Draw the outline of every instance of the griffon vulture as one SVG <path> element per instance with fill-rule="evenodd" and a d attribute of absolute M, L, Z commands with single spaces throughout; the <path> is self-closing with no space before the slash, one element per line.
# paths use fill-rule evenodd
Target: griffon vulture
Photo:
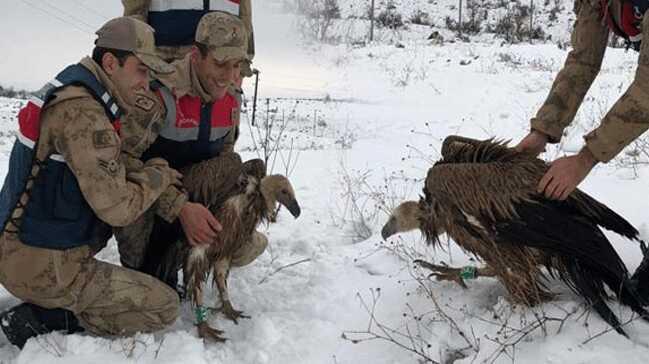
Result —
<path fill-rule="evenodd" d="M 217 238 L 219 242 L 206 246 L 191 247 L 184 239 L 174 244 L 163 254 L 163 260 L 154 274 L 164 281 L 174 281 L 168 277 L 177 275 L 178 262 L 182 261 L 183 276 L 186 291 L 195 306 L 199 336 L 217 341 L 224 341 L 221 330 L 210 327 L 205 320 L 209 309 L 203 305 L 203 285 L 211 272 L 214 285 L 218 288 L 221 304 L 220 312 L 236 323 L 239 318 L 249 318 L 241 312 L 233 308 L 228 292 L 227 280 L 231 266 L 247 265 L 266 249 L 267 240 L 264 235 L 256 231 L 256 227 L 263 222 L 274 222 L 278 203 L 286 207 L 296 219 L 301 211 L 293 189 L 288 179 L 281 175 L 266 176 L 264 161 L 257 159 L 242 163 L 238 153 L 229 153 L 191 166 L 183 171 L 183 185 L 187 190 L 192 201 L 202 203 L 217 217 L 223 228 Z M 251 257 L 243 263 L 237 263 L 238 255 L 250 246 L 256 246 L 255 252 L 244 252 Z"/>
<path fill-rule="evenodd" d="M 626 336 L 617 317 L 605 303 L 608 297 L 604 287 L 608 286 L 621 302 L 646 319 L 649 315 L 643 308 L 629 280 L 628 272 L 623 262 L 600 229 L 605 228 L 644 245 L 636 229 L 622 217 L 580 190 L 576 190 L 564 201 L 548 200 L 537 192 L 537 184 L 548 168 L 547 164 L 540 159 L 518 152 L 502 143 L 491 140 L 480 141 L 451 135 L 443 142 L 442 157 L 428 172 L 420 202 L 408 201 L 398 206 L 382 230 L 384 239 L 396 233 L 420 228 L 428 244 L 438 245 L 440 234 L 446 233 L 464 250 L 474 255 L 485 263 L 486 267 L 478 270 L 478 275 L 495 276 L 502 282 L 514 302 L 532 306 L 552 298 L 553 294 L 546 288 L 547 276 L 559 278 L 592 305 L 601 317 L 621 334 Z M 463 283 L 460 269 L 443 267 L 419 261 L 420 265 L 432 269 L 438 277 Z"/>

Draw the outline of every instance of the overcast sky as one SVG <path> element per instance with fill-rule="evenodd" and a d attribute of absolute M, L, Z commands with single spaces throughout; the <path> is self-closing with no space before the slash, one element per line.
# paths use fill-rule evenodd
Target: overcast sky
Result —
<path fill-rule="evenodd" d="M 90 53 L 95 39 L 94 31 L 110 18 L 122 15 L 121 0 L 58 0 L 54 1 L 32 0 L 1 0 L 0 11 L 0 85 L 32 90 L 37 89 L 52 78 L 67 65 L 76 62 Z M 313 64 L 311 57 L 303 52 L 293 29 L 293 18 L 267 5 L 272 2 L 268 0 L 253 0 L 253 20 L 257 48 L 254 66 L 262 71 L 262 92 L 279 96 L 308 96 L 321 95 L 327 82 L 327 73 Z"/>

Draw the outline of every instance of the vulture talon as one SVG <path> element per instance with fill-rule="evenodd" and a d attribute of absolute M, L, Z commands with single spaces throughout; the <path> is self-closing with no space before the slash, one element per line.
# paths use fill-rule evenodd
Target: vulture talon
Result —
<path fill-rule="evenodd" d="M 466 289 L 468 288 L 461 276 L 462 269 L 456 268 L 452 268 L 447 266 L 437 265 L 422 260 L 416 259 L 414 263 L 424 268 L 428 269 L 432 271 L 427 278 L 434 276 L 438 281 L 454 281 L 463 288 Z"/>
<path fill-rule="evenodd" d="M 233 321 L 236 324 L 238 324 L 238 319 L 244 318 L 249 320 L 250 316 L 249 315 L 245 315 L 242 311 L 237 310 L 233 308 L 230 302 L 226 301 L 223 305 L 221 309 L 222 313 L 229 319 Z"/>
<path fill-rule="evenodd" d="M 206 322 L 202 322 L 197 325 L 198 333 L 199 337 L 216 342 L 224 342 L 228 339 L 221 336 L 225 332 L 215 328 L 210 327 Z"/>

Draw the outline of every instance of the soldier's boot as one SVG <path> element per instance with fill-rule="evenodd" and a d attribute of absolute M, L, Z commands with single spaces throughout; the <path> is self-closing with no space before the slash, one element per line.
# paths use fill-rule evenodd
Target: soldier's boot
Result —
<path fill-rule="evenodd" d="M 636 293 L 642 304 L 646 306 L 649 305 L 649 253 L 645 252 L 644 257 L 641 263 L 634 273 L 631 278 L 631 286 L 635 289 Z"/>
<path fill-rule="evenodd" d="M 79 321 L 71 311 L 59 308 L 53 309 L 48 309 L 29 303 L 21 303 L 0 314 L 0 326 L 5 335 L 10 342 L 22 349 L 27 341 L 33 337 L 55 331 L 63 331 L 68 334 L 84 331 L 84 329 L 79 325 Z"/>

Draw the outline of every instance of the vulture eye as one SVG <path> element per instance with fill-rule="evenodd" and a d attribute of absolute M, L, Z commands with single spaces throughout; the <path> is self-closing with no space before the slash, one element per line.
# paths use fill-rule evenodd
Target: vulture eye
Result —
<path fill-rule="evenodd" d="M 288 190 L 286 189 L 282 189 L 281 192 L 283 194 L 288 194 Z"/>

